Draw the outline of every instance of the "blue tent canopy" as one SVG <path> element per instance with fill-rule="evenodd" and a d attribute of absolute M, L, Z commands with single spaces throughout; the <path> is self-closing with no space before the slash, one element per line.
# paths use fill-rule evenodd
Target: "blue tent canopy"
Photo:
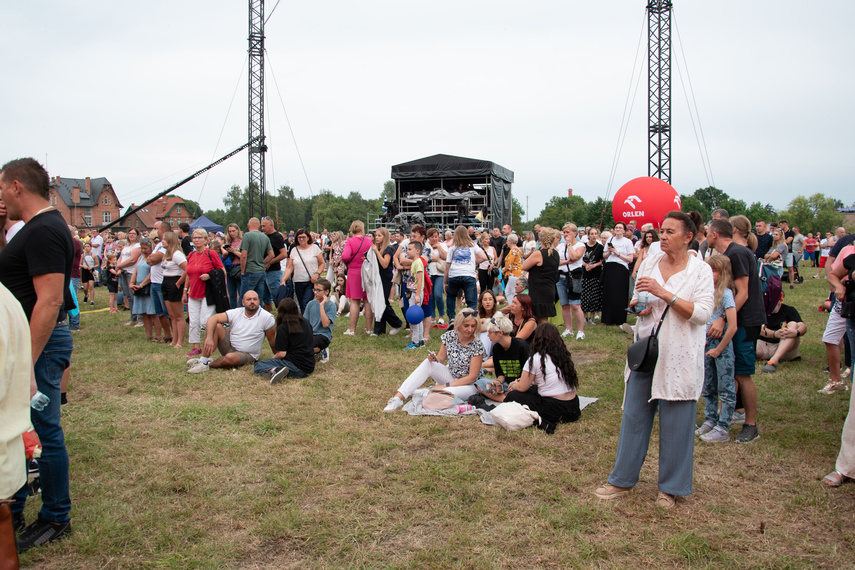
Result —
<path fill-rule="evenodd" d="M 201 228 L 209 232 L 221 232 L 224 230 L 224 226 L 217 224 L 213 222 L 205 216 L 202 215 L 190 224 L 191 231 L 196 229 Z"/>

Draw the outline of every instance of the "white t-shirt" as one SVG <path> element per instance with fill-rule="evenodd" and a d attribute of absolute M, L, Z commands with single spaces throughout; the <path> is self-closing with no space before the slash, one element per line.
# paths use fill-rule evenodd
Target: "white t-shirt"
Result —
<path fill-rule="evenodd" d="M 99 234 L 94 237 L 90 239 L 90 244 L 92 248 L 92 253 L 100 258 L 101 256 L 102 247 L 104 242 L 103 237 Z"/>
<path fill-rule="evenodd" d="M 247 317 L 244 307 L 225 311 L 230 324 L 229 333 L 229 339 L 232 347 L 238 351 L 250 354 L 257 360 L 260 355 L 261 347 L 265 338 L 265 331 L 275 327 L 275 321 L 272 315 L 261 308 L 251 317 Z"/>
<path fill-rule="evenodd" d="M 163 276 L 174 277 L 180 277 L 183 273 L 184 270 L 179 266 L 187 261 L 186 257 L 180 249 L 174 252 L 171 260 L 167 260 L 165 256 L 162 262 L 163 272 Z"/>
<path fill-rule="evenodd" d="M 6 233 L 6 237 L 7 243 L 11 240 L 20 229 L 24 227 L 25 224 L 23 220 L 19 220 L 8 229 Z"/>
<path fill-rule="evenodd" d="M 523 254 L 526 257 L 536 250 L 536 241 L 532 240 L 533 241 L 525 241 L 522 248 Z"/>
<path fill-rule="evenodd" d="M 294 247 L 288 256 L 292 259 L 293 274 L 291 279 L 295 282 L 307 282 L 311 280 L 311 275 L 318 271 L 319 265 L 317 257 L 322 251 L 317 244 L 313 243 L 305 250 L 300 250 L 299 247 Z M 309 273 L 305 272 L 308 267 Z"/>
<path fill-rule="evenodd" d="M 545 373 L 541 368 L 541 354 L 535 354 L 528 359 L 524 366 L 523 370 L 532 374 L 534 378 L 532 383 L 537 386 L 539 395 L 543 397 L 548 397 L 560 395 L 570 392 L 574 392 L 576 390 L 570 390 L 563 381 L 559 372 L 552 360 L 547 354 L 544 358 L 546 368 Z"/>
<path fill-rule="evenodd" d="M 821 241 L 821 245 L 820 256 L 823 257 L 828 257 L 830 252 L 831 248 L 829 245 L 828 239 L 822 239 Z"/>
<path fill-rule="evenodd" d="M 459 248 L 452 246 L 448 251 L 446 261 L 448 264 L 449 278 L 465 276 L 476 278 L 477 274 L 476 269 L 476 255 L 479 250 L 476 246 Z"/>
<path fill-rule="evenodd" d="M 565 260 L 569 259 L 571 250 L 585 249 L 585 244 L 577 240 L 574 245 L 568 247 L 567 243 L 560 244 L 556 251 L 558 251 L 560 259 Z M 581 267 L 583 262 L 582 255 L 577 260 L 567 265 L 559 265 L 559 271 L 563 273 L 567 272 L 571 272 L 576 269 Z"/>
<path fill-rule="evenodd" d="M 487 255 L 488 259 L 478 265 L 478 269 L 483 270 L 487 270 L 490 264 L 498 262 L 497 254 L 495 250 L 492 246 L 488 246 L 488 247 L 484 249 L 482 245 L 481 248 Z"/>
<path fill-rule="evenodd" d="M 164 272 L 163 265 L 163 260 L 161 262 L 150 266 L 150 279 L 151 283 L 156 284 L 162 284 Z M 155 247 L 152 253 L 153 254 L 157 253 L 161 251 L 165 253 L 165 249 L 162 243 L 158 243 Z"/>
<path fill-rule="evenodd" d="M 608 252 L 608 243 L 611 243 L 614 248 L 615 248 L 616 252 L 624 256 L 633 256 L 635 252 L 633 244 L 631 240 L 627 238 L 620 238 L 614 237 L 605 245 L 606 252 Z M 616 255 L 612 255 L 607 258 L 606 259 L 605 263 L 621 263 L 624 267 L 629 268 L 629 263 Z"/>
<path fill-rule="evenodd" d="M 123 262 L 129 259 L 132 255 L 134 250 L 138 250 L 140 247 L 140 243 L 136 243 L 131 246 L 126 246 L 122 251 L 119 261 Z M 130 265 L 123 267 L 122 271 L 130 276 L 132 274 L 136 264 L 130 264 Z"/>

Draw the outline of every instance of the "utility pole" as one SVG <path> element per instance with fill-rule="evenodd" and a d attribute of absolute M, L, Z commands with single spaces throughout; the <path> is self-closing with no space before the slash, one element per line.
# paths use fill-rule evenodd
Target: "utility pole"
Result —
<path fill-rule="evenodd" d="M 251 146 L 248 153 L 248 201 L 249 212 L 251 217 L 266 215 L 265 153 L 267 149 L 264 132 L 264 0 L 249 0 L 249 33 L 248 44 L 249 62 L 248 85 L 248 140 L 257 140 L 257 143 Z"/>
<path fill-rule="evenodd" d="M 648 156 L 648 176 L 659 178 L 671 184 L 671 11 L 673 6 L 671 0 L 650 0 L 647 6 L 648 18 L 648 115 L 649 133 Z"/>

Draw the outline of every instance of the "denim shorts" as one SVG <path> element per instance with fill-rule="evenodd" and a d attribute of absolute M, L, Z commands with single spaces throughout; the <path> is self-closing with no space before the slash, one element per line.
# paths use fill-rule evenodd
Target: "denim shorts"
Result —
<path fill-rule="evenodd" d="M 164 297 L 162 291 L 162 283 L 151 283 L 151 295 L 154 306 L 154 313 L 156 316 L 163 317 L 168 315 L 165 304 Z"/>
<path fill-rule="evenodd" d="M 756 345 L 759 335 L 761 326 L 752 326 L 750 327 L 738 327 L 733 339 L 733 345 L 735 360 L 735 369 L 734 371 L 736 375 L 746 375 L 750 376 L 756 373 L 755 363 L 756 359 Z"/>

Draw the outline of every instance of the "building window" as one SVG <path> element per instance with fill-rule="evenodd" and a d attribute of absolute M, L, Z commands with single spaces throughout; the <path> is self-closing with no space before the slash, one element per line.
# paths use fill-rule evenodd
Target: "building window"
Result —
<path fill-rule="evenodd" d="M 111 222 L 111 212 L 107 211 L 106 211 L 104 212 L 103 213 L 103 224 L 107 224 Z"/>
<path fill-rule="evenodd" d="M 136 226 L 136 228 L 139 228 L 139 219 L 137 218 L 135 222 Z"/>
<path fill-rule="evenodd" d="M 111 200 L 109 196 L 104 196 L 102 203 L 104 205 L 109 205 L 111 204 Z"/>
<path fill-rule="evenodd" d="M 177 214 L 181 215 L 180 214 L 181 212 L 181 208 L 179 204 L 177 207 Z"/>
<path fill-rule="evenodd" d="M 92 218 L 92 209 L 90 208 L 85 208 L 84 219 L 85 224 L 88 228 L 89 227 L 91 226 Z"/>

